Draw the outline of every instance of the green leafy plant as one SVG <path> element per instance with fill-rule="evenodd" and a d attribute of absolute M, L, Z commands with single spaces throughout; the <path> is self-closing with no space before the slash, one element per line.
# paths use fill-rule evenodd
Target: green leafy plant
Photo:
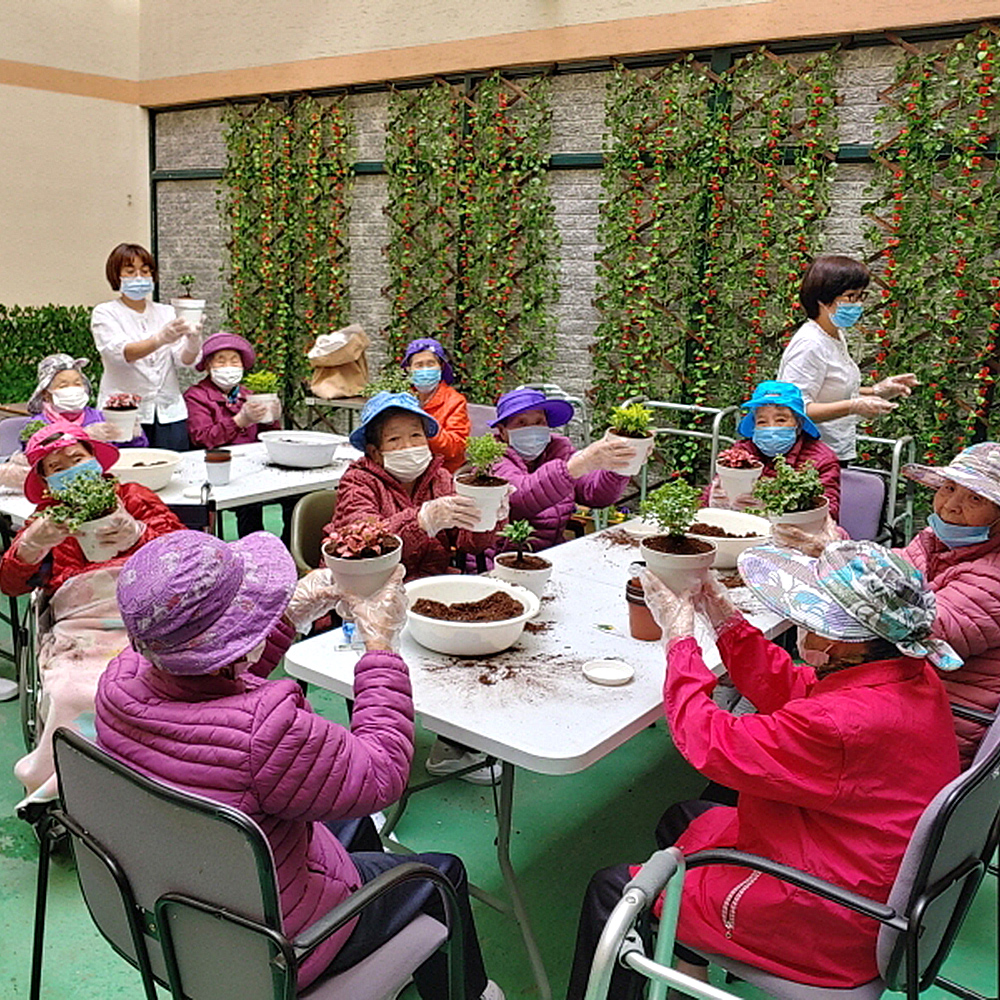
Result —
<path fill-rule="evenodd" d="M 389 530 L 384 521 L 375 517 L 365 517 L 357 520 L 339 529 L 334 529 L 331 523 L 324 528 L 324 533 L 327 537 L 324 547 L 329 554 L 339 558 L 354 559 L 370 558 L 382 555 L 395 549 L 399 543 L 397 539 Z"/>
<path fill-rule="evenodd" d="M 27 442 L 33 434 L 47 425 L 46 421 L 39 419 L 27 421 L 20 433 L 19 438 L 22 442 Z"/>
<path fill-rule="evenodd" d="M 279 375 L 269 371 L 252 371 L 243 378 L 243 384 L 251 394 L 263 394 L 278 393 L 280 384 Z"/>
<path fill-rule="evenodd" d="M 529 541 L 534 529 L 529 520 L 520 520 L 510 522 L 498 533 L 509 541 L 516 552 L 518 561 L 523 559 L 525 550 L 529 547 Z"/>
<path fill-rule="evenodd" d="M 113 512 L 118 504 L 116 480 L 90 471 L 80 474 L 55 494 L 58 503 L 44 510 L 45 517 L 64 525 L 71 530 L 76 530 L 80 525 L 100 518 Z"/>
<path fill-rule="evenodd" d="M 188 298 L 192 298 L 191 292 L 196 280 L 195 276 L 191 274 L 183 274 L 178 277 L 178 283 L 181 287 L 183 291 L 183 297 Z"/>
<path fill-rule="evenodd" d="M 507 444 L 487 433 L 481 436 L 469 438 L 466 445 L 466 458 L 475 475 L 485 477 L 492 475 L 493 467 L 507 451 Z"/>
<path fill-rule="evenodd" d="M 621 405 L 613 408 L 610 415 L 610 430 L 621 437 L 640 438 L 649 437 L 652 418 L 652 412 L 639 402 L 627 405 Z"/>
<path fill-rule="evenodd" d="M 666 534 L 673 537 L 682 537 L 690 527 L 700 506 L 700 492 L 684 480 L 679 478 L 664 484 L 648 494 L 647 499 L 640 505 L 640 511 L 643 515 L 653 519 Z"/>
<path fill-rule="evenodd" d="M 396 365 L 392 364 L 387 366 L 378 374 L 369 380 L 361 392 L 364 397 L 369 398 L 383 391 L 392 393 L 409 392 L 413 395 L 413 388 L 406 373 Z"/>
<path fill-rule="evenodd" d="M 818 506 L 824 494 L 823 485 L 815 465 L 811 462 L 807 462 L 797 469 L 788 464 L 783 455 L 778 455 L 775 464 L 775 476 L 762 476 L 755 485 L 752 494 L 759 503 L 765 514 L 772 516 L 811 510 Z"/>

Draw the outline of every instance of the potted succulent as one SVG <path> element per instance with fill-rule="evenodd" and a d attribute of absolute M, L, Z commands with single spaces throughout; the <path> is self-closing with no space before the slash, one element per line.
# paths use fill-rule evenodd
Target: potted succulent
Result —
<path fill-rule="evenodd" d="M 773 524 L 791 524 L 802 530 L 810 533 L 818 531 L 825 522 L 830 505 L 824 494 L 823 483 L 813 462 L 806 462 L 797 469 L 788 464 L 783 455 L 779 455 L 776 459 L 773 476 L 762 477 L 754 487 L 753 494 L 761 510 Z"/>
<path fill-rule="evenodd" d="M 110 517 L 117 512 L 119 505 L 115 478 L 88 471 L 80 474 L 54 495 L 58 502 L 44 511 L 44 516 L 64 526 L 73 533 L 87 559 L 92 562 L 100 562 L 113 558 L 117 553 L 117 544 L 98 541 L 96 534 L 97 529 L 107 524 Z"/>
<path fill-rule="evenodd" d="M 692 585 L 694 575 L 702 574 L 711 566 L 716 554 L 716 546 L 707 540 L 694 538 L 687 533 L 701 504 L 699 491 L 682 479 L 677 478 L 651 492 L 641 506 L 642 514 L 656 522 L 664 533 L 646 538 L 640 543 L 640 550 L 648 568 L 678 594 Z"/>
<path fill-rule="evenodd" d="M 327 537 L 321 547 L 325 564 L 330 570 L 338 586 L 345 591 L 363 597 L 370 596 L 383 586 L 400 560 L 402 553 L 402 539 L 390 532 L 383 521 L 373 516 L 359 519 L 339 529 L 328 526 L 323 530 Z"/>
<path fill-rule="evenodd" d="M 141 401 L 141 396 L 131 393 L 114 393 L 107 398 L 102 409 L 102 414 L 105 421 L 114 427 L 115 431 L 114 441 L 129 441 L 135 436 L 135 424 L 139 405 Z"/>
<path fill-rule="evenodd" d="M 392 393 L 407 392 L 413 393 L 413 387 L 406 372 L 401 369 L 396 365 L 391 365 L 372 378 L 361 390 L 361 395 L 366 398 L 370 398 L 380 392 L 384 391 Z"/>
<path fill-rule="evenodd" d="M 552 573 L 552 565 L 550 561 L 539 556 L 524 553 L 530 546 L 530 537 L 533 531 L 531 523 L 525 519 L 508 523 L 499 533 L 513 548 L 514 552 L 504 552 L 495 558 L 492 576 L 526 587 L 541 598 L 546 584 Z"/>
<path fill-rule="evenodd" d="M 742 495 L 750 493 L 763 471 L 763 463 L 755 457 L 748 447 L 740 442 L 719 453 L 716 462 L 716 470 L 723 490 L 731 501 Z"/>
<path fill-rule="evenodd" d="M 609 428 L 606 436 L 613 440 L 624 440 L 636 449 L 636 455 L 627 468 L 621 470 L 621 475 L 632 476 L 638 474 L 653 448 L 654 436 L 650 426 L 652 419 L 652 412 L 640 403 L 615 406 L 611 411 Z"/>
<path fill-rule="evenodd" d="M 242 383 L 249 392 L 246 402 L 265 402 L 270 404 L 270 411 L 265 422 L 272 422 L 278 419 L 280 412 L 280 402 L 278 393 L 280 382 L 278 375 L 269 371 L 262 370 L 251 372 L 244 377 Z"/>
<path fill-rule="evenodd" d="M 507 450 L 507 445 L 487 433 L 482 436 L 469 438 L 466 447 L 466 458 L 472 470 L 455 476 L 455 489 L 458 494 L 474 499 L 480 511 L 480 519 L 471 530 L 479 532 L 492 530 L 496 523 L 500 505 L 506 493 L 508 485 L 507 481 L 492 474 L 493 468 Z"/>
<path fill-rule="evenodd" d="M 191 292 L 196 280 L 194 275 L 188 274 L 181 274 L 178 279 L 178 283 L 181 287 L 183 294 L 179 297 L 172 299 L 170 304 L 174 307 L 177 318 L 184 320 L 193 327 L 197 326 L 201 321 L 206 303 L 204 299 L 197 299 L 192 296 Z"/>

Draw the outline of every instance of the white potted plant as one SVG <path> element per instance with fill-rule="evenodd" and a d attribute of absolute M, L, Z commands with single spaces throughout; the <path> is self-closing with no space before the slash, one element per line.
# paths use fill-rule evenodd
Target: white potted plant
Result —
<path fill-rule="evenodd" d="M 661 486 L 649 494 L 641 506 L 643 515 L 655 521 L 664 533 L 645 538 L 640 544 L 640 550 L 649 570 L 677 594 L 693 586 L 695 576 L 706 573 L 716 557 L 716 546 L 707 540 L 694 538 L 687 533 L 700 506 L 700 492 L 682 479 L 675 479 Z"/>
<path fill-rule="evenodd" d="M 197 326 L 201 321 L 206 303 L 204 299 L 197 299 L 192 296 L 191 292 L 196 280 L 194 275 L 188 274 L 183 274 L 178 277 L 178 282 L 184 294 L 171 300 L 171 304 L 174 308 L 177 318 L 184 320 L 193 327 Z"/>
<path fill-rule="evenodd" d="M 269 423 L 277 420 L 280 412 L 280 401 L 278 393 L 280 382 L 278 375 L 269 371 L 261 370 L 250 372 L 244 378 L 242 383 L 249 393 L 246 402 L 266 402 L 271 406 L 267 419 Z"/>
<path fill-rule="evenodd" d="M 722 488 L 729 500 L 734 501 L 737 497 L 750 493 L 763 471 L 763 463 L 744 445 L 738 443 L 718 454 L 716 462 L 716 472 L 719 477 Z"/>
<path fill-rule="evenodd" d="M 102 414 L 105 421 L 115 428 L 115 441 L 128 441 L 135 437 L 135 427 L 141 396 L 136 394 L 123 392 L 110 395 L 106 400 L 102 409 Z"/>
<path fill-rule="evenodd" d="M 508 445 L 488 434 L 468 439 L 466 447 L 466 457 L 472 471 L 457 475 L 454 481 L 456 493 L 474 500 L 480 512 L 480 519 L 471 530 L 475 532 L 491 531 L 495 526 L 501 502 L 506 494 L 508 485 L 507 481 L 492 474 L 493 468 L 506 451 Z"/>
<path fill-rule="evenodd" d="M 369 596 L 381 588 L 389 578 L 402 556 L 402 539 L 390 532 L 384 522 L 375 517 L 361 518 L 340 529 L 326 528 L 327 537 L 321 546 L 325 565 L 330 569 L 335 581 L 344 591 L 364 597 Z"/>
<path fill-rule="evenodd" d="M 526 554 L 533 529 L 529 521 L 519 520 L 510 523 L 503 528 L 500 533 L 513 547 L 515 551 L 501 553 L 494 560 L 493 576 L 525 587 L 541 598 L 546 584 L 552 573 L 552 565 L 549 560 L 534 554 Z"/>
<path fill-rule="evenodd" d="M 611 411 L 609 428 L 606 435 L 609 439 L 623 441 L 635 448 L 636 455 L 625 469 L 619 470 L 622 475 L 631 476 L 638 474 L 651 453 L 655 438 L 650 426 L 652 419 L 652 412 L 640 403 L 615 406 Z"/>
<path fill-rule="evenodd" d="M 117 555 L 117 543 L 100 542 L 96 536 L 97 529 L 107 524 L 112 516 L 117 512 L 119 505 L 115 479 L 93 472 L 88 471 L 77 476 L 55 494 L 58 503 L 43 511 L 47 518 L 64 526 L 73 533 L 88 561 L 95 562 L 107 561 Z"/>
<path fill-rule="evenodd" d="M 797 469 L 788 464 L 783 455 L 778 455 L 775 464 L 775 476 L 761 478 L 754 487 L 753 494 L 763 512 L 773 524 L 790 524 L 808 533 L 817 533 L 825 522 L 829 509 L 829 502 L 825 495 L 822 481 L 816 468 L 812 462 L 806 462 Z"/>

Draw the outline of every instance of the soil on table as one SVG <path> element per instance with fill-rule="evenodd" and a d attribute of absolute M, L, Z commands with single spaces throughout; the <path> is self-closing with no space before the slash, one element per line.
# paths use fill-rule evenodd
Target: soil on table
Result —
<path fill-rule="evenodd" d="M 645 539 L 646 547 L 658 552 L 679 555 L 698 555 L 709 551 L 713 548 L 710 543 L 685 536 L 677 537 L 662 535 Z"/>
<path fill-rule="evenodd" d="M 530 570 L 543 570 L 549 568 L 552 564 L 547 560 L 540 557 L 528 554 L 521 556 L 515 554 L 508 553 L 497 557 L 496 561 L 508 568 Z"/>
<path fill-rule="evenodd" d="M 640 545 L 640 540 L 622 528 L 616 528 L 603 531 L 597 536 L 610 545 L 636 548 Z"/>
<path fill-rule="evenodd" d="M 552 626 L 551 623 L 545 622 L 532 622 L 530 621 L 525 623 L 525 630 L 532 634 L 538 634 L 550 631 Z"/>
<path fill-rule="evenodd" d="M 728 574 L 719 574 L 718 577 L 719 582 L 729 589 L 739 588 L 745 585 L 743 580 L 738 572 L 733 572 Z"/>
<path fill-rule="evenodd" d="M 734 539 L 743 539 L 765 537 L 756 532 L 734 533 L 727 531 L 716 525 L 712 525 L 702 522 L 695 522 L 688 530 L 693 534 L 704 536 Z"/>
<path fill-rule="evenodd" d="M 422 616 L 440 620 L 462 622 L 497 622 L 519 617 L 524 611 L 524 606 L 509 594 L 499 590 L 477 601 L 449 604 L 425 598 L 418 599 L 411 608 L 413 612 Z"/>
<path fill-rule="evenodd" d="M 507 485 L 507 481 L 495 476 L 478 473 L 473 474 L 467 473 L 457 477 L 457 481 L 469 486 L 480 487 L 497 487 Z"/>

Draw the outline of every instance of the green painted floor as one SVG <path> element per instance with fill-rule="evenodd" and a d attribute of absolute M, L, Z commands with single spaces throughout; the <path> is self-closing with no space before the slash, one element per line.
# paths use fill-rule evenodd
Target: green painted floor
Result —
<path fill-rule="evenodd" d="M 580 899 L 590 875 L 598 867 L 624 860 L 640 861 L 653 851 L 652 829 L 667 804 L 693 795 L 703 783 L 675 752 L 661 722 L 579 775 L 555 778 L 516 771 L 512 852 L 556 998 L 564 993 Z M 37 851 L 32 831 L 11 814 L 22 792 L 11 774 L 13 763 L 23 751 L 16 702 L 0 704 L 0 1000 L 17 1000 L 27 996 Z M 80 897 L 71 861 L 58 859 L 50 883 L 49 920 L 42 996 L 48 1000 L 107 1000 L 143 997 L 137 973 L 115 955 L 94 929 Z M 495 860 L 493 799 L 491 791 L 453 780 L 414 797 L 397 830 L 400 840 L 416 850 L 448 850 L 462 856 L 475 883 L 499 895 L 503 890 Z M 995 947 L 996 882 L 987 878 L 945 972 L 956 980 L 985 992 L 995 985 Z M 501 985 L 510 1000 L 527 1000 L 537 995 L 517 928 L 511 919 L 475 902 L 474 909 L 489 975 Z M 311 701 L 324 716 L 345 722 L 343 701 L 316 690 Z M 419 728 L 413 778 L 419 780 L 432 736 Z M 753 997 L 756 991 L 738 984 L 728 987 L 742 996 Z M 0 660 L 0 676 L 13 676 L 9 664 Z M 949 995 L 932 988 L 927 997 Z M 406 1000 L 418 996 L 410 986 Z"/>

